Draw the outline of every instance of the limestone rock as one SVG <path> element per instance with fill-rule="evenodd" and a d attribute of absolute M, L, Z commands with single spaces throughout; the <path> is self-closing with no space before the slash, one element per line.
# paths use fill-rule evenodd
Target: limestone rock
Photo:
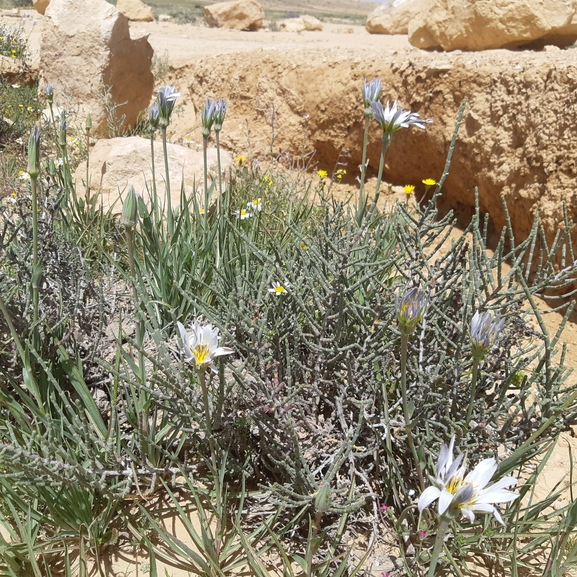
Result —
<path fill-rule="evenodd" d="M 151 7 L 147 5 L 140 0 L 118 0 L 116 6 L 117 10 L 118 10 L 131 21 L 154 21 L 154 13 Z"/>
<path fill-rule="evenodd" d="M 204 7 L 204 13 L 205 21 L 208 26 L 238 30 L 257 30 L 264 27 L 264 20 L 265 14 L 260 4 L 255 0 L 235 0 L 230 2 L 223 2 Z"/>
<path fill-rule="evenodd" d="M 407 34 L 409 22 L 416 17 L 422 8 L 423 0 L 391 0 L 378 7 L 368 16 L 365 27 L 368 32 L 372 34 Z"/>
<path fill-rule="evenodd" d="M 78 122 L 83 123 L 87 113 L 92 116 L 94 134 L 108 135 L 110 117 L 116 123 L 126 128 L 135 126 L 140 112 L 148 107 L 152 93 L 154 80 L 151 69 L 153 51 L 146 36 L 135 40 L 131 40 L 127 18 L 105 0 L 52 0 L 46 11 L 47 18 L 44 24 L 41 42 L 40 61 L 41 91 L 48 82 L 54 87 L 54 102 L 72 112 L 77 112 Z"/>
<path fill-rule="evenodd" d="M 152 188 L 152 171 L 149 139 L 138 137 L 102 139 L 96 143 L 89 156 L 89 181 L 92 195 L 101 194 L 104 210 L 112 206 L 115 213 L 120 213 L 122 209 L 119 199 L 123 196 L 130 186 L 134 186 L 136 192 L 143 196 L 148 205 Z M 172 206 L 179 206 L 182 184 L 188 198 L 193 193 L 193 188 L 196 182 L 197 190 L 201 192 L 203 179 L 203 153 L 182 146 L 169 143 L 167 147 L 169 160 L 169 170 Z M 165 203 L 165 169 L 162 143 L 155 142 L 155 171 L 158 197 L 161 203 Z M 74 176 L 79 194 L 85 193 L 86 161 L 78 166 Z M 208 155 L 209 177 L 213 180 L 217 175 L 217 156 L 215 148 L 209 148 Z M 221 149 L 221 166 L 223 174 L 227 174 L 233 165 L 232 157 L 228 152 Z"/>
<path fill-rule="evenodd" d="M 289 32 L 318 31 L 323 31 L 323 26 L 322 22 L 313 16 L 304 15 L 296 18 L 291 18 L 284 20 L 279 23 L 279 29 Z"/>
<path fill-rule="evenodd" d="M 422 10 L 409 24 L 409 41 L 415 46 L 421 48 L 451 50 L 479 50 L 499 48 L 512 48 L 526 45 L 553 44 L 564 46 L 572 44 L 577 38 L 572 21 L 576 8 L 572 0 L 552 0 L 531 2 L 527 0 L 424 0 Z"/>
<path fill-rule="evenodd" d="M 37 12 L 43 15 L 45 14 L 46 9 L 50 3 L 50 0 L 33 0 L 33 5 Z"/>

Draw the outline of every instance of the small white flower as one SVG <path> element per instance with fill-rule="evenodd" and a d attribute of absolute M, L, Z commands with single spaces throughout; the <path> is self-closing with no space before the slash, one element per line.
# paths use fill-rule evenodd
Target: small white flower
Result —
<path fill-rule="evenodd" d="M 419 512 L 438 499 L 438 509 L 440 515 L 455 516 L 459 512 L 473 523 L 476 512 L 492 513 L 500 524 L 505 525 L 500 514 L 493 504 L 509 502 L 519 497 L 519 494 L 504 489 L 518 483 L 517 479 L 511 476 L 505 477 L 492 485 L 487 486 L 497 469 L 497 464 L 494 458 L 486 459 L 477 464 L 475 468 L 465 476 L 466 466 L 461 464 L 465 456 L 461 454 L 453 461 L 453 451 L 455 436 L 453 436 L 449 446 L 443 445 L 441 449 L 436 469 L 436 477 L 431 479 L 434 485 L 427 488 L 421 495 L 418 502 Z"/>
<path fill-rule="evenodd" d="M 57 167 L 58 168 L 63 166 L 64 162 L 62 158 L 57 158 L 54 162 L 55 167 Z"/>
<path fill-rule="evenodd" d="M 16 89 L 20 88 L 20 84 L 12 84 L 11 87 L 15 89 Z"/>
<path fill-rule="evenodd" d="M 235 216 L 241 220 L 246 220 L 244 219 L 252 218 L 255 214 L 250 212 L 245 209 L 240 209 L 242 210 L 238 210 L 234 211 Z"/>
<path fill-rule="evenodd" d="M 20 171 L 19 172 L 19 179 L 25 181 L 30 181 L 31 179 L 30 174 L 27 172 L 22 170 Z"/>
<path fill-rule="evenodd" d="M 503 329 L 504 325 L 504 320 L 498 314 L 494 314 L 488 311 L 481 313 L 477 310 L 471 321 L 470 334 L 474 357 L 482 358 L 490 348 L 494 345 Z"/>
<path fill-rule="evenodd" d="M 197 368 L 207 365 L 211 365 L 214 358 L 225 355 L 231 354 L 234 352 L 232 348 L 218 346 L 219 330 L 211 324 L 200 325 L 196 319 L 192 327 L 192 332 L 188 333 L 182 323 L 177 322 L 178 327 L 186 360 L 186 362 L 191 363 Z"/>
<path fill-rule="evenodd" d="M 277 282 L 272 286 L 273 287 L 268 289 L 268 292 L 271 293 L 275 294 L 277 296 L 281 296 L 281 295 L 286 293 L 287 292 L 288 282 L 284 285 L 281 284 Z"/>
<path fill-rule="evenodd" d="M 247 202 L 247 208 L 250 210 L 259 212 L 262 211 L 262 200 L 260 197 L 249 202 Z"/>

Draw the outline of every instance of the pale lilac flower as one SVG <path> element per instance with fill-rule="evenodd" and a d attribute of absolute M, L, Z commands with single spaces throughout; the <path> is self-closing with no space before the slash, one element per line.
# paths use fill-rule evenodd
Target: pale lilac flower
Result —
<path fill-rule="evenodd" d="M 488 311 L 481 313 L 477 310 L 471 321 L 470 334 L 473 350 L 473 355 L 477 358 L 482 358 L 486 353 L 496 342 L 504 326 L 504 320 L 498 314 L 494 314 Z"/>
<path fill-rule="evenodd" d="M 461 453 L 453 461 L 453 451 L 455 436 L 453 436 L 448 447 L 444 444 L 441 449 L 436 469 L 436 477 L 430 477 L 433 485 L 427 488 L 421 495 L 418 502 L 419 512 L 438 499 L 438 514 L 454 517 L 460 512 L 462 516 L 467 517 L 472 523 L 475 519 L 475 513 L 492 513 L 498 522 L 505 525 L 499 512 L 493 504 L 509 502 L 519 497 L 520 495 L 504 488 L 517 484 L 517 479 L 511 476 L 505 477 L 492 485 L 487 486 L 497 469 L 497 464 L 494 458 L 489 458 L 482 461 L 470 472 L 466 475 L 466 467 L 463 463 L 464 457 Z"/>
<path fill-rule="evenodd" d="M 425 123 L 431 123 L 433 119 L 422 119 L 419 114 L 399 108 L 396 100 L 391 106 L 388 100 L 384 108 L 381 102 L 373 102 L 370 104 L 373 116 L 380 125 L 384 132 L 391 134 L 403 128 L 407 128 L 411 126 L 415 126 L 425 130 Z"/>
<path fill-rule="evenodd" d="M 417 287 L 412 287 L 405 292 L 402 297 L 398 293 L 396 299 L 396 306 L 397 318 L 401 332 L 408 335 L 412 333 L 425 314 L 428 303 L 428 298 L 426 294 Z"/>
<path fill-rule="evenodd" d="M 366 78 L 363 83 L 362 92 L 362 97 L 363 103 L 365 110 L 365 114 L 370 117 L 372 109 L 371 108 L 371 103 L 379 101 L 382 91 L 382 86 L 380 78 L 375 78 L 368 83 Z"/>
<path fill-rule="evenodd" d="M 200 325 L 196 319 L 192 327 L 192 332 L 188 333 L 182 323 L 177 322 L 184 354 L 187 362 L 192 364 L 197 368 L 207 365 L 211 365 L 215 357 L 231 354 L 234 352 L 232 348 L 218 346 L 219 329 L 210 324 Z"/>

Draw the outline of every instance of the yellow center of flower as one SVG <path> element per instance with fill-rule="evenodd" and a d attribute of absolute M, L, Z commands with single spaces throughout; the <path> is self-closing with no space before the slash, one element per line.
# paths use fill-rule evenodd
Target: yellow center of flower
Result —
<path fill-rule="evenodd" d="M 453 476 L 446 485 L 445 488 L 449 493 L 453 494 L 453 495 L 457 493 L 460 488 L 464 485 L 463 478 Z"/>
<path fill-rule="evenodd" d="M 195 360 L 196 366 L 200 366 L 208 361 L 210 356 L 210 352 L 209 348 L 207 344 L 199 344 L 192 349 L 191 352 Z"/>
<path fill-rule="evenodd" d="M 275 293 L 280 294 L 284 293 L 285 291 L 285 287 L 281 285 L 274 287 L 274 289 Z"/>

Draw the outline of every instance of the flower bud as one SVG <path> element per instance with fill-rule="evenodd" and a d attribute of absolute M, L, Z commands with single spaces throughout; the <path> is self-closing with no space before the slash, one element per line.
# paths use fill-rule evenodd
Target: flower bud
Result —
<path fill-rule="evenodd" d="M 40 172 L 40 129 L 38 125 L 35 125 L 32 130 L 29 140 L 28 147 L 28 165 L 27 172 L 34 181 L 37 178 Z"/>
<path fill-rule="evenodd" d="M 213 116 L 214 118 L 214 128 L 215 132 L 220 132 L 226 115 L 227 107 L 227 102 L 223 99 L 219 99 L 221 100 L 216 101 L 215 107 L 215 111 Z"/>
<path fill-rule="evenodd" d="M 124 200 L 122 213 L 120 221 L 120 224 L 127 228 L 132 228 L 136 225 L 138 218 L 138 196 L 133 186 L 131 186 Z"/>
<path fill-rule="evenodd" d="M 45 89 L 45 93 L 47 98 L 47 102 L 50 104 L 54 103 L 53 102 L 53 88 L 51 84 L 50 83 L 46 85 Z"/>
<path fill-rule="evenodd" d="M 369 82 L 365 79 L 363 84 L 362 91 L 362 96 L 364 109 L 364 113 L 365 117 L 369 118 L 372 116 L 372 112 L 371 103 L 379 101 L 382 92 L 382 88 L 381 81 L 378 77 Z"/>
<path fill-rule="evenodd" d="M 496 342 L 504 326 L 504 320 L 498 314 L 494 314 L 488 311 L 481 313 L 477 310 L 471 321 L 470 335 L 472 346 L 473 358 L 482 359 L 485 355 Z"/>
<path fill-rule="evenodd" d="M 167 85 L 167 86 L 159 88 L 157 96 L 157 104 L 159 115 L 159 124 L 162 128 L 166 128 L 169 124 L 171 115 L 173 111 L 175 102 L 180 95 L 181 94 L 176 92 L 176 88 L 172 85 Z"/>
<path fill-rule="evenodd" d="M 209 138 L 211 130 L 215 122 L 216 111 L 217 103 L 211 99 L 207 99 L 206 102 L 201 111 L 201 131 L 204 138 Z"/>
<path fill-rule="evenodd" d="M 330 490 L 330 484 L 325 482 L 321 486 L 315 497 L 315 510 L 318 512 L 325 513 L 329 510 L 330 506 L 331 491 Z"/>
<path fill-rule="evenodd" d="M 154 130 L 158 127 L 159 121 L 159 112 L 158 103 L 154 102 L 150 108 L 149 111 L 149 122 L 152 129 Z"/>
<path fill-rule="evenodd" d="M 428 298 L 426 294 L 417 287 L 413 287 L 406 291 L 402 297 L 397 293 L 396 309 L 399 326 L 402 334 L 406 335 L 410 335 L 424 316 L 428 303 Z"/>
<path fill-rule="evenodd" d="M 85 124 L 85 128 L 87 132 L 91 130 L 92 128 L 92 119 L 90 114 L 88 114 L 86 118 Z"/>

